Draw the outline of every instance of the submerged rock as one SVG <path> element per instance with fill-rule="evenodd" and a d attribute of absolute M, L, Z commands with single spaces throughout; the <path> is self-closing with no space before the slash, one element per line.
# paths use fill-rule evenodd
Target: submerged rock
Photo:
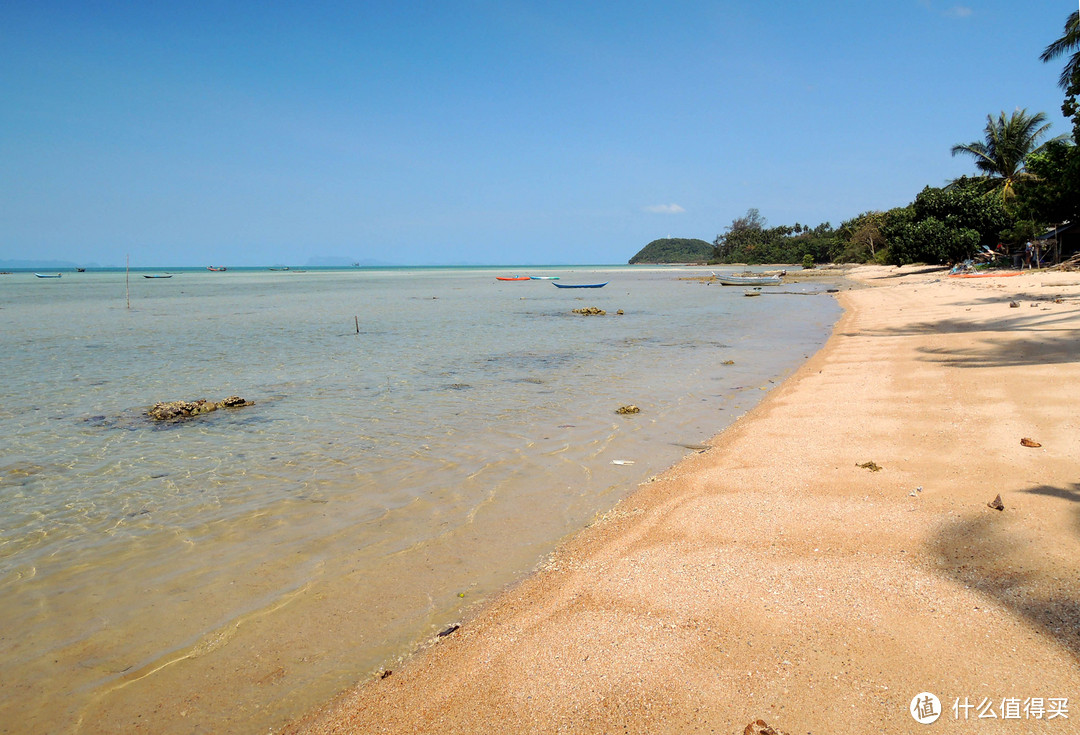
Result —
<path fill-rule="evenodd" d="M 146 413 L 152 419 L 158 421 L 173 421 L 185 419 L 212 412 L 220 408 L 235 408 L 254 405 L 253 401 L 248 401 L 238 396 L 230 396 L 217 403 L 203 399 L 192 401 L 173 401 L 156 403 Z"/>
<path fill-rule="evenodd" d="M 630 405 L 622 406 L 616 410 L 616 414 L 633 414 L 640 413 L 640 408 L 635 405 Z"/>

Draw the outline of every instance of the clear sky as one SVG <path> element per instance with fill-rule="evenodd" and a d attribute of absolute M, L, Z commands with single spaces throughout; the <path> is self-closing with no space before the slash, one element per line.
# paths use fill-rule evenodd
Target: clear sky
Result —
<path fill-rule="evenodd" d="M 0 4 L 0 260 L 37 258 L 115 265 L 195 265 L 303 264 L 327 256 L 395 264 L 620 264 L 658 236 L 713 238 L 753 206 L 773 225 L 839 223 L 862 212 L 908 204 L 921 189 L 975 171 L 971 158 L 949 156 L 952 144 L 982 140 L 987 115 L 1020 108 L 1048 113 L 1055 134 L 1069 132 L 1056 82 L 1064 62 L 1040 63 L 1041 50 L 1059 36 L 1076 1 L 896 0 L 846 2 L 501 0 L 289 2 L 7 1 Z"/>

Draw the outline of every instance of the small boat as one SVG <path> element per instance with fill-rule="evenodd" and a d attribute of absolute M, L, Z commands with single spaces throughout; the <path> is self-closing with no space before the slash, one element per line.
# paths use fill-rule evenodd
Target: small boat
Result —
<path fill-rule="evenodd" d="M 172 274 L 144 274 L 143 277 L 149 279 L 167 279 L 172 277 Z"/>
<path fill-rule="evenodd" d="M 284 267 L 269 267 L 270 272 L 271 271 L 287 271 L 291 269 L 287 266 L 282 266 Z"/>
<path fill-rule="evenodd" d="M 530 276 L 530 280 L 557 280 L 561 277 L 555 276 Z"/>
<path fill-rule="evenodd" d="M 532 278 L 528 276 L 502 277 L 496 276 L 496 280 L 503 281 L 528 281 Z"/>
<path fill-rule="evenodd" d="M 749 297 L 753 297 L 760 296 L 762 292 L 759 290 L 749 290 L 744 292 L 744 296 Z"/>
<path fill-rule="evenodd" d="M 35 276 L 39 278 L 62 278 L 62 273 L 50 274 L 35 273 Z"/>
<path fill-rule="evenodd" d="M 606 286 L 608 282 L 592 284 L 562 284 L 553 282 L 551 284 L 558 288 L 600 288 Z"/>
<path fill-rule="evenodd" d="M 227 267 L 219 267 L 209 266 L 208 265 L 207 270 L 217 272 L 227 271 Z"/>
<path fill-rule="evenodd" d="M 779 285 L 782 281 L 782 274 L 774 274 L 772 275 L 747 275 L 743 276 L 735 275 L 716 275 L 716 279 L 721 285 L 738 286 Z"/>
<path fill-rule="evenodd" d="M 1001 277 L 1010 277 L 1022 275 L 1021 274 L 1020 270 L 1015 272 L 996 272 L 974 273 L 953 273 L 948 276 L 952 278 L 978 278 Z"/>
<path fill-rule="evenodd" d="M 78 267 L 77 266 L 76 271 L 81 273 L 86 271 L 86 268 Z"/>

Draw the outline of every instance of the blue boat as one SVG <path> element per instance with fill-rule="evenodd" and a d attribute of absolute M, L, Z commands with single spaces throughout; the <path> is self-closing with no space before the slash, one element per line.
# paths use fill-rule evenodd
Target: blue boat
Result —
<path fill-rule="evenodd" d="M 35 273 L 35 276 L 39 278 L 62 278 L 62 273 L 51 274 L 47 274 Z"/>
<path fill-rule="evenodd" d="M 563 284 L 552 281 L 552 285 L 558 288 L 600 288 L 605 286 L 608 282 L 592 284 Z"/>
<path fill-rule="evenodd" d="M 154 279 L 167 279 L 172 277 L 172 274 L 144 274 L 143 278 Z"/>

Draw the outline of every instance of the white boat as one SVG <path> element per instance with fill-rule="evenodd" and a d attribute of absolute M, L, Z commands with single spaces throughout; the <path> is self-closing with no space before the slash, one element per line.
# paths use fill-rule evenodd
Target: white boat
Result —
<path fill-rule="evenodd" d="M 717 280 L 721 285 L 744 286 L 777 285 L 781 283 L 783 273 L 779 274 L 765 275 L 718 275 L 714 274 Z"/>

